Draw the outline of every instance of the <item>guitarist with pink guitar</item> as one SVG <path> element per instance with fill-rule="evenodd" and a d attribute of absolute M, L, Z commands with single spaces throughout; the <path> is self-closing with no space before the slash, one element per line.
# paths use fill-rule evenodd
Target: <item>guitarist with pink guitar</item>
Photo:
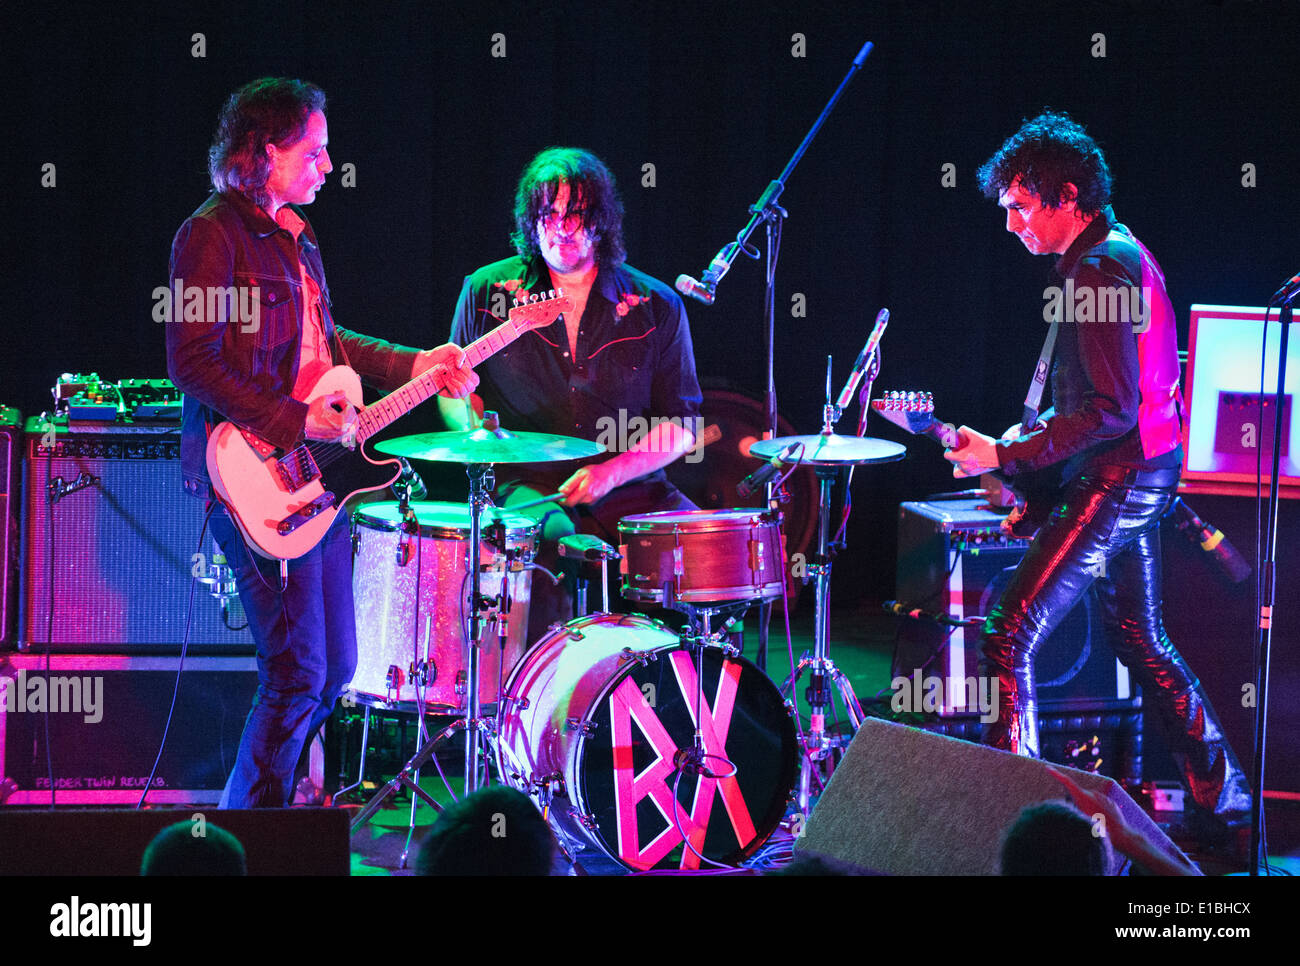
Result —
<path fill-rule="evenodd" d="M 1039 426 L 1035 405 L 1028 405 L 1020 428 L 1000 441 L 962 426 L 946 455 L 959 478 L 999 469 L 1010 477 L 1059 465 L 1064 486 L 1042 515 L 1042 526 L 985 625 L 984 660 L 999 682 L 999 715 L 986 729 L 985 742 L 1016 753 L 1039 755 L 1033 663 L 1037 648 L 1092 585 L 1115 652 L 1142 688 L 1148 721 L 1161 726 L 1195 807 L 1192 819 L 1206 845 L 1226 845 L 1249 819 L 1251 799 L 1248 783 L 1195 674 L 1171 643 L 1162 625 L 1159 523 L 1176 492 L 1182 460 L 1176 321 L 1159 264 L 1110 209 L 1111 174 L 1100 148 L 1082 126 L 1065 114 L 1046 112 L 1024 124 L 979 170 L 979 186 L 1006 211 L 1006 226 L 1032 254 L 1055 256 L 1060 284 L 1049 344 L 1055 335 L 1055 358 L 1051 368 L 1054 413 Z M 1053 350 L 1046 345 L 1037 371 L 1045 378 Z"/>
<path fill-rule="evenodd" d="M 311 84 L 284 78 L 262 78 L 238 89 L 224 105 L 208 159 L 214 193 L 177 231 L 171 253 L 171 287 L 178 295 L 166 327 L 168 374 L 185 395 L 182 430 L 182 467 L 186 491 L 212 501 L 210 530 L 233 568 L 258 651 L 259 687 L 222 800 L 222 808 L 278 807 L 290 804 L 295 768 L 306 740 L 325 721 L 356 667 L 350 535 L 339 506 L 352 491 L 384 487 L 396 477 L 395 465 L 379 466 L 356 445 L 396 415 L 438 392 L 463 399 L 478 382 L 464 352 L 453 344 L 422 352 L 338 328 L 331 317 L 329 292 L 315 235 L 299 207 L 312 202 L 331 168 L 323 91 Z M 360 377 L 393 394 L 362 411 Z M 365 466 L 371 477 L 354 483 L 349 473 L 335 481 L 330 472 L 347 461 Z"/>

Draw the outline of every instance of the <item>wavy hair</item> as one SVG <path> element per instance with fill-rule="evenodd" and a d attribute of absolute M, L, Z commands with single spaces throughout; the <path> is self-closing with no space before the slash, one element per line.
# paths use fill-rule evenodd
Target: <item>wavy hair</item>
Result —
<path fill-rule="evenodd" d="M 261 208 L 271 201 L 265 189 L 272 165 L 265 149 L 268 142 L 284 149 L 305 136 L 309 115 L 325 110 L 325 93 L 314 84 L 290 78 L 265 77 L 245 84 L 230 96 L 223 107 L 209 152 L 209 172 L 213 186 L 218 192 L 233 190 L 241 192 Z"/>
<path fill-rule="evenodd" d="M 622 234 L 623 208 L 613 175 L 602 161 L 586 150 L 566 147 L 550 147 L 538 154 L 525 168 L 517 188 L 513 213 L 515 226 L 510 240 L 521 258 L 530 259 L 540 253 L 536 227 L 539 218 L 550 211 L 561 182 L 567 182 L 571 190 L 566 214 L 575 213 L 581 215 L 583 227 L 594 244 L 596 262 L 603 267 L 618 267 L 626 258 Z"/>
<path fill-rule="evenodd" d="M 986 197 L 998 199 L 1018 177 L 1022 186 L 1038 195 L 1044 207 L 1055 208 L 1072 199 L 1063 196 L 1063 185 L 1070 183 L 1076 186 L 1078 211 L 1092 216 L 1110 203 L 1112 176 L 1101 149 L 1084 127 L 1065 113 L 1045 110 L 1036 117 L 1023 121 L 1021 126 L 977 172 L 978 185 Z"/>

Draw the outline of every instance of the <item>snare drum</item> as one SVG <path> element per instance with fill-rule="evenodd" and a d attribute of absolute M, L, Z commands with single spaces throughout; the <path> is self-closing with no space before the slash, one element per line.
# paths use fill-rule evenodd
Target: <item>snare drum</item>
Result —
<path fill-rule="evenodd" d="M 706 767 L 716 778 L 677 773 L 674 754 L 693 745 L 697 689 L 695 660 L 666 626 L 637 615 L 596 614 L 554 628 L 530 649 L 511 676 L 498 719 L 498 761 L 503 779 L 549 806 L 549 818 L 557 832 L 575 848 L 594 847 L 630 869 L 701 868 L 701 861 L 685 844 L 685 840 L 712 862 L 734 863 L 754 853 L 780 824 L 792 794 L 798 762 L 795 727 L 775 685 L 745 658 L 727 656 L 720 646 L 704 647 L 703 740 Z"/>
<path fill-rule="evenodd" d="M 629 516 L 620 520 L 622 594 L 627 600 L 672 606 L 675 600 L 689 604 L 770 599 L 781 596 L 785 546 L 779 515 L 750 508 L 715 510 L 670 511 Z M 669 584 L 669 600 L 665 600 L 664 584 Z"/>
<path fill-rule="evenodd" d="M 455 713 L 467 711 L 469 654 L 465 600 L 471 592 L 469 568 L 470 517 L 467 505 L 424 501 L 411 503 L 419 534 L 404 533 L 397 503 L 371 503 L 354 511 L 354 594 L 359 663 L 350 687 L 361 703 L 414 710 L 421 702 L 428 711 Z M 537 527 L 531 517 L 497 512 L 505 530 L 505 546 L 494 546 L 489 526 L 495 518 L 484 512 L 481 548 L 481 593 L 498 601 L 483 615 L 480 702 L 495 703 L 500 685 L 525 649 L 532 572 L 521 567 L 531 558 Z M 510 591 L 509 615 L 499 613 L 503 581 Z M 506 550 L 517 554 L 513 566 L 504 559 Z"/>

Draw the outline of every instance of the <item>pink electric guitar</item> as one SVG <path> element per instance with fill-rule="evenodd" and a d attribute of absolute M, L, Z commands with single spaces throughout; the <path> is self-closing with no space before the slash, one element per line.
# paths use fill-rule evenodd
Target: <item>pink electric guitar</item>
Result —
<path fill-rule="evenodd" d="M 294 559 L 310 551 L 323 537 L 343 503 L 354 494 L 382 489 L 395 481 L 402 470 L 397 459 L 372 459 L 363 445 L 383 428 L 440 392 L 446 385 L 441 369 L 431 369 L 371 405 L 362 409 L 361 379 L 351 367 L 339 365 L 322 374 L 305 402 L 340 390 L 359 411 L 356 436 L 351 447 L 341 442 L 306 441 L 286 452 L 228 421 L 217 425 L 209 439 L 205 459 L 214 488 L 252 549 L 269 559 Z M 507 321 L 464 348 L 470 367 L 476 366 L 529 331 L 549 324 L 562 313 L 572 309 L 572 299 L 555 292 L 516 305 L 509 313 Z"/>

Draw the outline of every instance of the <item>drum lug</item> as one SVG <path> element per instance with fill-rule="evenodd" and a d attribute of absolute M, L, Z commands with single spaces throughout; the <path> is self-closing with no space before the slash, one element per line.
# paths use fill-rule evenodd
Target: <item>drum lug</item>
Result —
<path fill-rule="evenodd" d="M 657 653 L 651 650 L 635 651 L 630 647 L 624 647 L 620 661 L 634 661 L 644 667 L 651 661 L 657 661 L 658 657 Z"/>
<path fill-rule="evenodd" d="M 576 731 L 585 736 L 589 736 L 594 733 L 596 727 L 594 722 L 584 719 L 575 717 L 566 718 L 566 732 Z"/>
<path fill-rule="evenodd" d="M 459 670 L 456 675 L 454 688 L 457 695 L 462 697 L 467 694 L 467 672 L 464 670 Z"/>
<path fill-rule="evenodd" d="M 760 574 L 764 572 L 764 546 L 761 540 L 750 539 L 749 544 L 750 566 L 751 573 L 756 574 Z"/>
<path fill-rule="evenodd" d="M 527 710 L 530 706 L 530 700 L 525 696 L 516 697 L 506 694 L 502 700 L 502 714 L 513 709 L 522 710 Z"/>
<path fill-rule="evenodd" d="M 557 622 L 549 625 L 548 630 L 551 632 L 557 633 L 562 631 L 573 640 L 577 641 L 585 639 L 585 634 L 575 628 L 571 628 L 567 625 L 561 622 Z"/>
<path fill-rule="evenodd" d="M 431 661 L 421 661 L 408 664 L 408 674 L 410 683 L 420 687 L 425 687 L 435 682 L 437 677 L 436 663 Z"/>
<path fill-rule="evenodd" d="M 673 573 L 675 577 L 680 577 L 685 574 L 684 553 L 684 547 L 679 545 L 674 547 L 672 552 L 673 562 Z"/>

